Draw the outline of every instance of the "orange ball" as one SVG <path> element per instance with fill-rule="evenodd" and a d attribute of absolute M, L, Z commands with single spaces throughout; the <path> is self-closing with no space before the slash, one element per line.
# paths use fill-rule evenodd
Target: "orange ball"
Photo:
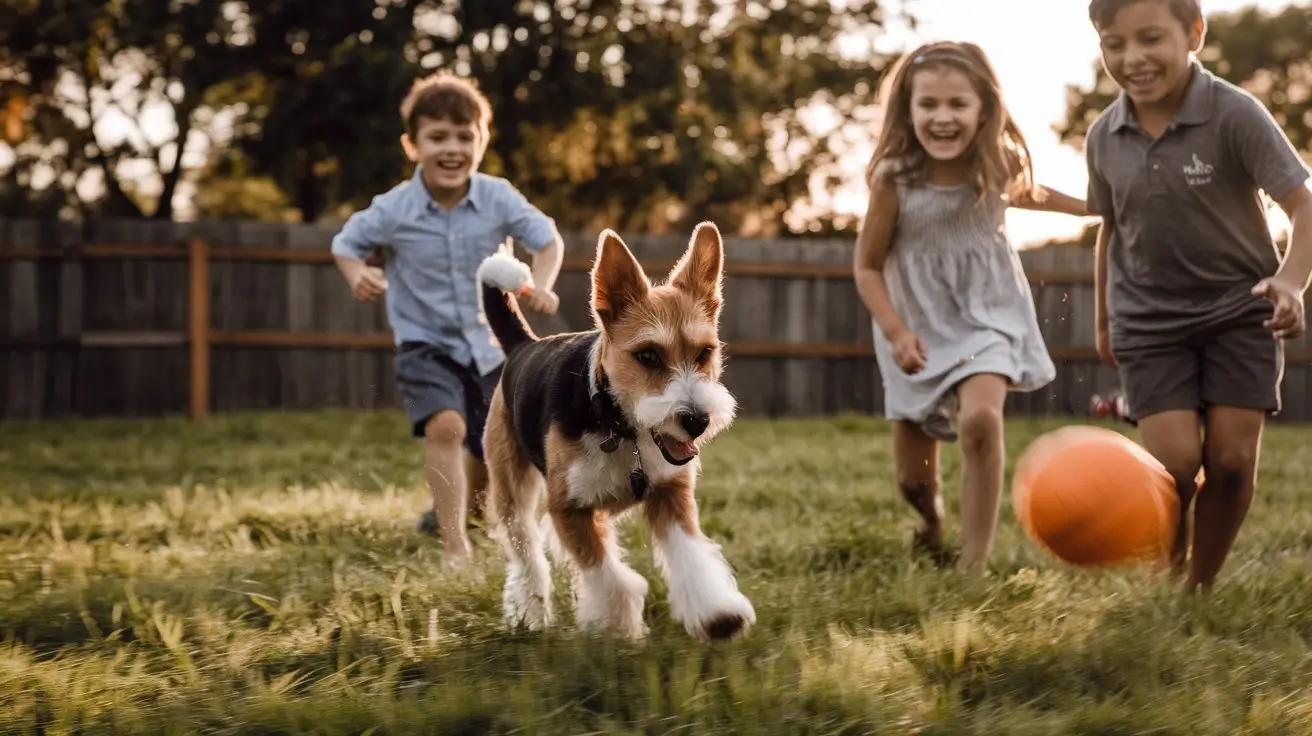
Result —
<path fill-rule="evenodd" d="M 1016 463 L 1012 484 L 1012 502 L 1020 526 L 1036 545 L 1071 565 L 1099 567 L 1146 561 L 1165 562 L 1169 557 L 1179 520 L 1179 502 L 1173 480 L 1162 464 L 1138 444 L 1111 429 L 1074 425 L 1043 434 L 1028 446 Z"/>

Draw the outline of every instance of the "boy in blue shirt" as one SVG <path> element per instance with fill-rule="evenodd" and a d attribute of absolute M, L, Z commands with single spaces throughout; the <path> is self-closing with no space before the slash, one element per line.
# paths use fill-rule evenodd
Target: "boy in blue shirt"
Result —
<path fill-rule="evenodd" d="M 468 480 L 461 449 L 465 446 L 481 468 L 483 432 L 487 406 L 498 380 L 504 356 L 478 314 L 477 266 L 511 237 L 519 241 L 531 254 L 535 288 L 525 304 L 544 315 L 556 312 L 558 299 L 552 290 L 561 265 L 564 245 L 553 223 L 506 180 L 477 172 L 489 141 L 492 112 L 489 102 L 473 83 L 445 72 L 417 80 L 400 107 L 405 129 L 401 141 L 406 154 L 416 165 L 413 177 L 373 199 L 369 207 L 352 215 L 332 241 L 332 253 L 355 298 L 368 302 L 383 296 L 397 348 L 395 369 L 414 437 L 424 439 L 428 483 L 432 492 L 434 524 L 441 532 L 447 560 L 462 563 L 471 551 L 466 531 Z M 385 268 L 372 267 L 364 261 L 376 247 L 386 253 Z M 432 525 L 425 513 L 419 527 Z"/>
<path fill-rule="evenodd" d="M 1253 497 L 1265 416 L 1280 409 L 1285 341 L 1305 332 L 1304 295 L 1312 268 L 1312 195 L 1308 169 L 1271 115 L 1251 94 L 1211 74 L 1190 56 L 1202 47 L 1206 26 L 1198 0 L 1092 0 L 1088 13 L 1100 37 L 1104 67 L 1123 92 L 1090 127 L 1086 142 L 1090 180 L 1087 209 L 1103 219 L 1096 246 L 1096 345 L 1103 360 L 1119 369 L 1131 416 L 1137 421 L 1144 446 L 1173 475 L 1181 503 L 1180 529 L 1171 555 L 1175 573 L 1187 572 L 1186 589 L 1210 589 L 1226 560 Z M 1259 192 L 1275 200 L 1294 223 L 1287 252 L 1282 259 L 1271 236 Z M 1207 487 L 1199 493 L 1194 481 L 1201 466 Z"/>

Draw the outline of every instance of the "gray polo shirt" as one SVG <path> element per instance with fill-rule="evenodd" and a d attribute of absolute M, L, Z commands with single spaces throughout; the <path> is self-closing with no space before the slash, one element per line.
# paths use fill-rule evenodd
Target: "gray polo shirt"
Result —
<path fill-rule="evenodd" d="M 1181 333 L 1270 312 L 1270 304 L 1250 294 L 1252 286 L 1278 269 L 1279 255 L 1268 226 L 1261 191 L 1279 200 L 1309 179 L 1309 170 L 1271 115 L 1252 94 L 1212 74 L 1194 60 L 1192 79 L 1179 110 L 1163 135 L 1154 141 L 1138 124 L 1124 92 L 1091 125 L 1085 144 L 1090 183 L 1087 198 L 1090 213 L 1114 218 L 1108 253 L 1108 308 L 1114 346 L 1131 347 L 1177 339 Z"/>

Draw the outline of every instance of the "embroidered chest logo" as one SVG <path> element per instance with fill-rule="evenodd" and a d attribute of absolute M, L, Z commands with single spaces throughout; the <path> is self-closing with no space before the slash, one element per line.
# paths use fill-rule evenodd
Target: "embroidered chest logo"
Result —
<path fill-rule="evenodd" d="M 1203 161 L 1199 158 L 1197 154 L 1192 154 L 1192 163 L 1184 166 L 1182 168 L 1187 183 L 1191 186 L 1198 186 L 1205 185 L 1211 182 L 1214 170 L 1214 166 Z"/>

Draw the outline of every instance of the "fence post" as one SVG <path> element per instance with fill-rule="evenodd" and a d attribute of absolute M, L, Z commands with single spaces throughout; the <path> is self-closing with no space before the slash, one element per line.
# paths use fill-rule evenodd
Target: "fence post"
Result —
<path fill-rule="evenodd" d="M 203 239 L 193 238 L 188 242 L 189 276 L 189 315 L 188 336 L 190 373 L 189 396 L 189 416 L 192 421 L 201 421 L 208 415 L 211 397 L 210 374 L 210 299 L 209 252 L 208 244 Z"/>

